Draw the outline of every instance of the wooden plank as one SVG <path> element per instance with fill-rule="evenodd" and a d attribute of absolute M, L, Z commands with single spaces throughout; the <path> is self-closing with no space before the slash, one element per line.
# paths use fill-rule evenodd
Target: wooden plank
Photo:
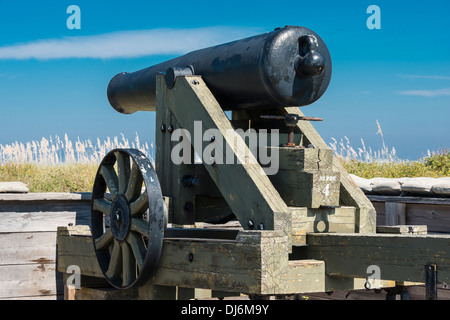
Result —
<path fill-rule="evenodd" d="M 442 205 L 450 205 L 450 198 L 442 198 L 424 197 L 420 197 L 398 196 L 389 196 L 371 195 L 367 195 L 368 199 L 374 202 L 390 202 L 413 203 L 421 204 Z"/>
<path fill-rule="evenodd" d="M 339 206 L 339 191 L 340 187 L 339 178 L 339 173 L 335 172 L 318 170 L 306 172 L 302 171 L 287 170 L 280 168 L 277 174 L 269 176 L 270 180 L 280 194 L 282 198 L 288 206 L 299 207 L 319 208 L 321 206 Z"/>
<path fill-rule="evenodd" d="M 87 276 L 103 278 L 103 274 L 98 264 L 93 245 L 91 235 L 78 235 L 72 236 L 59 233 L 57 238 L 58 246 L 58 271 L 65 273 L 70 265 L 76 265 L 80 267 L 81 274 Z"/>
<path fill-rule="evenodd" d="M 450 205 L 417 204 L 407 203 L 406 206 L 406 224 L 417 225 L 427 225 L 429 232 L 437 232 L 450 233 Z"/>
<path fill-rule="evenodd" d="M 79 224 L 90 225 L 90 202 L 80 201 L 39 201 L 35 202 L 29 201 L 22 202 L 4 202 L 0 207 L 0 232 L 21 232 L 44 231 L 56 231 L 58 226 L 73 224 Z"/>
<path fill-rule="evenodd" d="M 76 291 L 72 288 L 68 288 L 68 294 L 66 300 L 134 300 L 138 299 L 138 289 L 136 288 L 127 289 L 119 290 L 111 287 L 99 288 L 94 288 L 82 287 Z M 69 291 L 72 289 L 72 292 Z"/>
<path fill-rule="evenodd" d="M 61 208 L 62 211 L 53 211 L 51 212 L 47 211 L 25 212 L 21 211 L 17 212 L 0 212 L 0 233 L 19 232 L 41 232 L 56 231 L 58 226 L 81 223 L 86 225 L 88 222 L 88 215 L 90 217 L 90 208 L 89 213 L 85 211 L 71 211 L 70 208 Z M 78 206 L 75 206 L 74 210 L 79 210 Z"/>
<path fill-rule="evenodd" d="M 332 150 L 328 149 L 304 148 L 269 147 L 268 150 L 269 151 L 276 148 L 279 155 L 279 167 L 288 170 L 314 171 L 317 170 L 331 170 L 332 166 L 332 160 L 333 154 Z"/>
<path fill-rule="evenodd" d="M 355 208 L 351 207 L 329 208 L 328 209 L 322 208 L 317 209 L 305 208 L 297 208 L 291 207 L 292 220 L 291 245 L 306 245 L 306 234 L 314 232 L 327 232 L 350 233 L 354 232 L 355 228 Z"/>
<path fill-rule="evenodd" d="M 55 263 L 41 263 L 37 264 L 13 265 L 4 265 L 0 266 L 0 299 L 7 298 L 18 297 L 43 296 L 52 295 L 54 296 L 59 293 L 62 293 L 61 281 L 57 279 L 57 276 Z"/>
<path fill-rule="evenodd" d="M 235 215 L 245 229 L 251 220 L 255 227 L 259 226 L 267 230 L 282 230 L 286 233 L 290 230 L 288 208 L 245 144 L 241 136 L 234 131 L 229 120 L 201 78 L 197 76 L 186 77 L 178 79 L 173 89 L 167 91 L 164 80 L 164 76 L 160 75 L 157 80 L 157 93 L 166 95 L 166 102 L 180 124 L 185 129 L 189 131 L 192 138 L 194 140 L 195 121 L 201 121 L 202 132 L 195 132 L 203 137 L 203 133 L 209 129 L 217 129 L 221 136 L 215 138 L 215 154 L 218 159 L 225 155 L 227 150 L 233 150 L 239 164 L 228 164 L 224 163 L 204 164 L 207 170 Z M 196 153 L 203 154 L 204 147 L 211 142 L 203 140 L 201 146 L 194 145 Z M 237 148 L 234 143 L 240 141 L 242 148 Z M 186 105 L 189 105 L 189 112 L 186 112 Z M 237 185 L 246 187 L 236 189 Z M 217 142 L 222 139 L 223 145 Z"/>
<path fill-rule="evenodd" d="M 289 261 L 288 278 L 288 283 L 289 289 L 287 290 L 294 293 L 321 292 L 325 292 L 325 264 L 323 261 L 313 260 L 296 260 L 294 261 Z"/>
<path fill-rule="evenodd" d="M 368 275 L 367 268 L 372 265 L 379 266 L 381 273 L 381 279 L 403 281 L 424 282 L 424 265 L 433 263 L 438 266 L 439 277 L 438 281 L 448 283 L 450 279 L 450 254 L 447 250 L 450 246 L 450 235 L 416 235 L 394 234 L 316 234 L 307 234 L 307 246 L 295 248 L 294 256 L 299 254 L 304 258 L 321 260 L 325 261 L 327 275 L 364 278 Z"/>
<path fill-rule="evenodd" d="M 80 193 L 28 193 L 24 194 L 8 193 L 0 193 L 0 202 L 30 201 L 77 201 L 90 202 L 91 198 L 91 192 L 82 192 Z"/>
<path fill-rule="evenodd" d="M 55 263 L 56 255 L 56 230 L 55 232 L 13 233 L 0 233 L 0 265 L 27 264 L 46 263 L 44 264 Z"/>
<path fill-rule="evenodd" d="M 405 224 L 406 220 L 406 204 L 404 203 L 392 202 L 386 202 L 385 205 L 385 225 L 400 225 Z"/>
<path fill-rule="evenodd" d="M 399 225 L 387 226 L 379 225 L 381 226 L 377 226 L 377 233 L 382 233 L 401 234 L 427 234 L 427 226 L 425 225 Z"/>

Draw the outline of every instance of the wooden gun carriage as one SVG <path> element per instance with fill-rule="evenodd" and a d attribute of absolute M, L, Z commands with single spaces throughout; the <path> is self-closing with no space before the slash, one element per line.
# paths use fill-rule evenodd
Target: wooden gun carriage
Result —
<path fill-rule="evenodd" d="M 156 154 L 155 165 L 139 151 L 127 149 L 112 150 L 102 161 L 95 180 L 92 199 L 92 218 L 90 228 L 60 227 L 58 239 L 59 271 L 66 272 L 68 265 L 78 265 L 83 276 L 103 278 L 116 289 L 138 289 L 141 299 L 176 298 L 184 290 L 205 289 L 230 295 L 242 293 L 258 297 L 373 287 L 370 277 L 375 266 L 380 280 L 421 282 L 433 285 L 436 281 L 449 283 L 449 236 L 421 234 L 396 234 L 395 228 L 376 229 L 376 211 L 311 124 L 298 107 L 312 103 L 325 92 L 331 77 L 331 60 L 324 42 L 311 30 L 300 27 L 285 27 L 266 34 L 203 50 L 134 73 L 117 75 L 108 86 L 108 97 L 114 108 L 124 113 L 146 110 L 156 111 Z M 241 132 L 251 132 L 258 138 L 256 152 L 252 148 Z M 273 172 L 261 155 L 270 155 L 277 165 Z M 226 227 L 234 221 L 234 228 Z"/>

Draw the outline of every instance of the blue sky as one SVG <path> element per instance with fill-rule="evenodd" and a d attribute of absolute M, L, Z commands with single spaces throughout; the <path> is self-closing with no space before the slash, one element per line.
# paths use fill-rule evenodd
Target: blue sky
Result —
<path fill-rule="evenodd" d="M 132 140 L 137 132 L 141 141 L 153 142 L 154 136 L 154 112 L 140 112 L 130 115 L 119 114 L 110 107 L 106 97 L 106 88 L 110 79 L 121 71 L 135 71 L 196 49 L 265 32 L 284 25 L 298 25 L 310 28 L 322 37 L 330 50 L 333 63 L 333 73 L 329 89 L 319 101 L 301 109 L 307 116 L 324 117 L 324 122 L 313 124 L 327 143 L 347 136 L 355 148 L 361 146 L 360 138 L 373 149 L 381 149 L 381 137 L 377 133 L 377 119 L 381 125 L 386 145 L 396 148 L 399 157 L 413 160 L 426 154 L 427 150 L 449 148 L 450 122 L 450 1 L 319 1 L 194 1 L 60 1 L 0 1 L 0 144 L 8 144 L 15 141 L 24 142 L 67 133 L 71 139 L 96 139 L 123 135 Z M 66 22 L 70 15 L 66 11 L 71 4 L 81 8 L 81 30 L 68 30 Z M 370 15 L 365 12 L 371 4 L 381 8 L 381 29 L 367 29 L 366 22 Z"/>

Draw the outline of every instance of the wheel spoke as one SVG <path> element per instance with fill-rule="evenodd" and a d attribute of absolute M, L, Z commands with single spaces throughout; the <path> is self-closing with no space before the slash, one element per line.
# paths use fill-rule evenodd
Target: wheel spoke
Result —
<path fill-rule="evenodd" d="M 99 211 L 107 215 L 110 215 L 111 207 L 111 202 L 103 198 L 99 198 L 101 199 L 95 199 L 94 202 L 93 206 L 93 210 Z"/>
<path fill-rule="evenodd" d="M 119 276 L 120 276 L 122 269 L 122 256 L 120 243 L 116 240 L 114 240 L 113 248 L 111 254 L 110 262 L 109 263 L 108 269 L 106 272 L 106 276 L 109 278 L 115 278 Z"/>
<path fill-rule="evenodd" d="M 147 251 L 145 247 L 144 242 L 141 236 L 133 232 L 130 232 L 129 237 L 128 235 L 127 241 L 130 245 L 135 258 L 138 266 L 139 271 L 141 271 Z"/>
<path fill-rule="evenodd" d="M 107 229 L 107 231 L 102 235 L 99 238 L 95 239 L 95 243 L 97 251 L 98 250 L 102 250 L 107 248 L 110 246 L 114 239 L 111 229 Z"/>
<path fill-rule="evenodd" d="M 149 237 L 149 233 L 150 225 L 146 220 L 138 218 L 133 218 L 130 227 L 132 231 L 135 231 L 139 233 L 144 236 Z"/>
<path fill-rule="evenodd" d="M 118 193 L 118 178 L 113 166 L 107 165 L 102 165 L 101 170 L 100 168 L 100 173 L 103 177 L 108 188 L 110 193 L 111 193 L 112 198 L 116 197 Z"/>
<path fill-rule="evenodd" d="M 130 208 L 131 212 L 132 215 L 136 215 L 142 213 L 146 210 L 148 209 L 148 202 L 147 191 L 144 191 L 135 201 L 130 204 Z"/>
<path fill-rule="evenodd" d="M 127 286 L 133 282 L 136 278 L 136 261 L 128 243 L 124 241 L 124 242 L 121 243 L 122 251 L 122 268 L 123 272 L 122 281 L 122 286 Z"/>
<path fill-rule="evenodd" d="M 143 178 L 138 166 L 135 162 L 133 162 L 127 189 L 125 195 L 126 199 L 130 202 L 132 202 L 136 200 L 139 196 L 141 194 L 141 190 L 143 182 Z"/>
<path fill-rule="evenodd" d="M 126 192 L 128 185 L 130 177 L 130 159 L 129 155 L 123 152 L 118 151 L 116 152 L 115 152 L 118 174 L 118 194 L 122 195 Z"/>

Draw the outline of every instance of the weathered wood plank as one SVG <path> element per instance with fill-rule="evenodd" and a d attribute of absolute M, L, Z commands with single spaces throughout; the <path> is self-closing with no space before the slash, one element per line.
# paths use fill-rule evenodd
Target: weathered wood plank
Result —
<path fill-rule="evenodd" d="M 33 202 L 29 201 L 21 202 L 5 202 L 0 205 L 0 232 L 21 232 L 44 231 L 56 231 L 58 226 L 73 224 L 79 224 L 90 225 L 90 202 L 80 201 L 48 201 L 50 202 L 42 201 Z"/>
<path fill-rule="evenodd" d="M 0 203 L 5 204 L 2 202 L 25 201 L 79 201 L 90 202 L 91 198 L 91 192 L 73 193 L 60 193 L 54 192 L 56 193 L 28 193 L 24 194 L 10 193 L 0 193 Z"/>
<path fill-rule="evenodd" d="M 374 202 L 389 202 L 412 203 L 422 204 L 441 205 L 450 205 L 450 198 L 442 198 L 424 197 L 420 197 L 398 196 L 389 196 L 371 195 L 367 195 L 367 198 Z"/>
<path fill-rule="evenodd" d="M 333 153 L 331 149 L 302 148 L 294 148 L 278 147 L 268 147 L 268 152 L 276 148 L 279 156 L 279 167 L 288 170 L 315 171 L 316 170 L 332 170 L 332 161 Z M 269 157 L 271 153 L 269 153 Z"/>
<path fill-rule="evenodd" d="M 417 204 L 407 203 L 406 206 L 406 224 L 419 225 L 427 225 L 429 232 L 439 232 L 450 233 L 450 205 Z"/>
<path fill-rule="evenodd" d="M 387 226 L 379 225 L 381 226 L 377 226 L 377 233 L 381 233 L 400 234 L 427 234 L 427 226 L 425 225 L 395 225 L 391 226 L 391 225 Z"/>
<path fill-rule="evenodd" d="M 319 171 L 319 170 L 307 172 L 288 170 L 280 168 L 278 173 L 269 177 L 271 181 L 285 202 L 288 206 L 299 207 L 319 208 L 321 206 L 339 206 L 339 191 L 340 187 L 339 180 L 339 173 L 328 171 Z"/>
<path fill-rule="evenodd" d="M 46 263 L 55 263 L 56 257 L 56 231 L 54 232 L 44 232 L 22 233 L 0 233 L 0 265 L 27 264 Z"/>
<path fill-rule="evenodd" d="M 354 232 L 355 228 L 355 207 L 325 208 L 312 209 L 303 207 L 299 208 L 290 207 L 290 209 L 292 216 L 292 224 L 291 241 L 292 245 L 306 245 L 306 234 L 314 232 L 327 232 L 350 233 Z"/>
<path fill-rule="evenodd" d="M 0 299 L 7 298 L 11 298 L 37 296 L 55 295 L 62 292 L 61 282 L 57 277 L 56 267 L 54 263 L 41 263 L 37 264 L 15 265 L 4 265 L 0 266 Z"/>
<path fill-rule="evenodd" d="M 31 232 L 52 231 L 56 231 L 58 226 L 73 224 L 80 222 L 83 224 L 88 224 L 87 217 L 88 213 L 86 212 L 68 211 L 68 208 L 61 208 L 62 211 L 55 211 L 51 212 L 47 211 L 28 212 L 24 211 L 12 212 L 0 212 L 0 233 L 17 232 Z"/>
<path fill-rule="evenodd" d="M 325 264 L 323 261 L 313 260 L 298 260 L 289 262 L 288 277 L 288 284 L 289 288 L 287 291 L 294 293 L 321 292 L 325 292 Z"/>
<path fill-rule="evenodd" d="M 321 260 L 325 261 L 327 275 L 364 278 L 368 275 L 367 268 L 372 265 L 379 266 L 381 273 L 381 279 L 403 281 L 424 282 L 424 265 L 432 263 L 438 265 L 439 281 L 448 283 L 450 279 L 450 254 L 448 250 L 450 246 L 450 235 L 441 236 L 435 235 L 376 234 L 307 234 L 307 247 L 297 247 L 297 253 L 304 258 Z"/>
<path fill-rule="evenodd" d="M 405 224 L 406 222 L 406 204 L 404 203 L 392 202 L 386 202 L 385 205 L 385 225 L 398 225 Z"/>

